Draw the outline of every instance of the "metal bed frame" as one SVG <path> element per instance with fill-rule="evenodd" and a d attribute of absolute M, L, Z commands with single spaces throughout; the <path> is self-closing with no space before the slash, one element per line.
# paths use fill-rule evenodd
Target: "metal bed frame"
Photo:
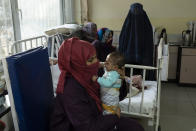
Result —
<path fill-rule="evenodd" d="M 18 41 L 14 42 L 11 46 L 11 51 L 10 55 L 11 55 L 25 51 L 30 49 L 35 48 L 39 46 L 44 46 L 44 48 L 47 44 L 47 37 L 44 35 L 40 36 L 39 36 L 31 38 Z"/>
<path fill-rule="evenodd" d="M 130 77 L 133 76 L 133 70 L 135 69 L 139 69 L 143 70 L 143 76 L 142 83 L 144 83 L 146 74 L 147 69 L 148 70 L 154 70 L 156 73 L 157 88 L 156 103 L 155 109 L 153 114 L 146 114 L 142 112 L 144 97 L 144 84 L 142 84 L 142 96 L 140 106 L 140 112 L 138 113 L 130 112 L 131 104 L 131 97 L 129 97 L 128 111 L 121 111 L 121 113 L 126 115 L 135 117 L 144 118 L 148 118 L 153 120 L 153 124 L 155 127 L 154 131 L 160 131 L 160 121 L 159 123 L 160 115 L 160 104 L 161 86 L 161 78 L 162 60 L 162 52 L 163 42 L 163 38 L 161 38 L 159 44 L 157 48 L 158 52 L 157 57 L 157 65 L 156 67 L 148 66 L 136 65 L 126 64 L 125 66 L 126 68 L 130 68 Z M 132 84 L 130 83 L 129 89 L 129 93 L 131 94 Z"/>
<path fill-rule="evenodd" d="M 10 55 L 14 55 L 14 54 L 18 53 L 34 48 L 41 46 L 44 46 L 45 48 L 47 41 L 47 37 L 43 35 L 41 36 L 35 37 L 27 39 L 14 42 L 11 46 L 11 50 Z M 15 131 L 19 131 L 18 120 L 15 108 L 13 97 L 11 86 L 8 70 L 7 65 L 6 58 L 3 58 L 2 61 L 3 62 L 4 74 L 5 79 L 8 93 L 11 109 Z"/>
<path fill-rule="evenodd" d="M 143 83 L 145 80 L 146 70 L 155 70 L 156 72 L 157 90 L 156 109 L 154 110 L 154 114 L 150 115 L 142 113 L 143 102 L 144 96 L 144 86 L 142 83 L 142 96 L 140 106 L 140 112 L 138 113 L 130 112 L 129 110 L 127 111 L 122 111 L 121 113 L 126 115 L 139 117 L 140 118 L 149 118 L 154 120 L 155 130 L 155 131 L 159 131 L 160 129 L 159 130 L 160 108 L 160 104 L 161 84 L 161 78 L 160 73 L 162 65 L 162 50 L 163 38 L 161 38 L 158 47 L 158 51 L 157 66 L 155 67 L 148 66 L 136 65 L 126 64 L 125 66 L 126 68 L 130 68 L 130 76 L 133 76 L 133 69 L 142 69 L 143 71 Z M 48 40 L 46 36 L 40 36 L 36 37 L 14 42 L 12 46 L 11 47 L 11 53 L 9 54 L 13 55 L 13 54 L 25 51 L 29 49 L 35 48 L 39 46 L 47 46 L 47 40 Z M 15 129 L 17 131 L 18 127 L 17 115 L 15 111 L 15 108 L 13 102 L 14 102 L 13 99 L 10 82 L 7 68 L 7 64 L 5 60 L 3 60 L 4 69 L 5 73 L 5 77 L 7 85 L 9 97 L 11 105 L 11 109 L 14 120 L 13 119 L 14 123 Z M 54 47 L 56 46 L 57 48 L 55 49 L 59 49 L 61 47 L 60 46 L 57 40 L 57 44 L 58 45 L 54 45 L 54 40 L 53 38 L 51 52 L 51 57 L 50 59 L 54 60 L 58 59 L 53 56 L 54 52 Z M 128 108 L 130 108 L 131 104 L 131 97 L 129 97 L 129 103 Z M 129 89 L 129 94 L 131 91 L 131 85 Z M 53 74 L 52 68 L 51 71 Z M 53 37 L 55 38 L 55 34 Z"/>

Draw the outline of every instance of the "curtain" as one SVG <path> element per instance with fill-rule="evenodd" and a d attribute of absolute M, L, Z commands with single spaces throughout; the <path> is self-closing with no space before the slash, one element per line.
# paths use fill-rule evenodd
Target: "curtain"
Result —
<path fill-rule="evenodd" d="M 14 40 L 14 34 L 13 29 L 12 16 L 10 2 L 9 0 L 0 0 L 0 59 L 5 56 L 7 56 L 9 52 L 9 47 L 7 46 L 11 45 L 11 44 Z"/>
<path fill-rule="evenodd" d="M 81 0 L 81 22 L 84 23 L 88 21 L 88 0 Z"/>
<path fill-rule="evenodd" d="M 64 20 L 63 21 L 64 24 L 69 23 L 73 23 L 75 20 L 73 10 L 74 10 L 73 7 L 73 0 L 64 0 L 63 13 L 64 11 L 63 16 Z"/>

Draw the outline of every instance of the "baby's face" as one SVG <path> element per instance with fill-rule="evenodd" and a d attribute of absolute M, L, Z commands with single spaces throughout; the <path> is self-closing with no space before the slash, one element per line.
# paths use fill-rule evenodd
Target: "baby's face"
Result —
<path fill-rule="evenodd" d="M 116 69 L 114 65 L 113 66 L 113 61 L 110 56 L 111 55 L 108 55 L 104 64 L 105 67 L 107 71 L 111 71 Z"/>

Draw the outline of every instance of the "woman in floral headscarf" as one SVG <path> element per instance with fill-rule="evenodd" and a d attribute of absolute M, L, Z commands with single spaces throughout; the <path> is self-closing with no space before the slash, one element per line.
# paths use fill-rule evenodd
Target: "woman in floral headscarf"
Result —
<path fill-rule="evenodd" d="M 97 40 L 92 43 L 93 45 L 96 49 L 97 54 L 97 58 L 101 61 L 104 62 L 108 54 L 116 50 L 117 49 L 113 46 L 112 45 L 113 35 L 113 31 L 108 29 L 109 28 L 103 28 L 99 30 L 98 33 L 98 40 Z"/>
<path fill-rule="evenodd" d="M 113 39 L 113 31 L 108 29 L 109 28 L 103 28 L 99 30 L 98 33 L 98 38 L 102 43 L 111 44 L 112 44 L 112 39 L 113 41 L 112 37 Z"/>
<path fill-rule="evenodd" d="M 96 24 L 92 22 L 89 22 L 83 26 L 82 30 L 83 36 L 82 40 L 85 40 L 89 42 L 93 42 L 93 41 L 98 39 L 97 30 L 97 25 Z"/>

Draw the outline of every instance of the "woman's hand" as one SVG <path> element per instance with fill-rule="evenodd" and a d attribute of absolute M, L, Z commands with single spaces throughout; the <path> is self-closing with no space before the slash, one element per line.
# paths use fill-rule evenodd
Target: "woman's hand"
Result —
<path fill-rule="evenodd" d="M 92 80 L 93 82 L 97 81 L 97 79 L 98 77 L 94 75 L 92 76 Z"/>
<path fill-rule="evenodd" d="M 116 114 L 120 119 L 120 116 L 121 110 L 119 106 L 117 106 L 116 110 Z"/>

